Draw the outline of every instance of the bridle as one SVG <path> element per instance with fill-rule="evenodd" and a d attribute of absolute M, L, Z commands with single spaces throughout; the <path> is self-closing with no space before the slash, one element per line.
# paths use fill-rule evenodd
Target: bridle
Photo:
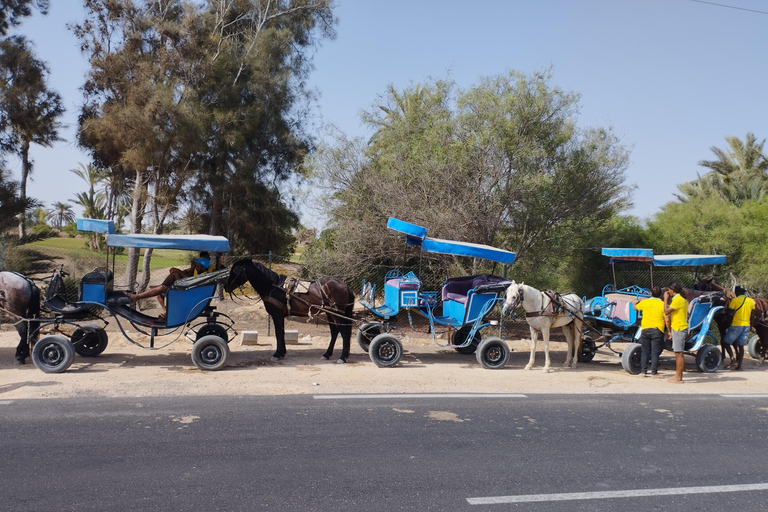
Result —
<path fill-rule="evenodd" d="M 520 304 L 524 299 L 524 291 L 521 285 L 517 285 L 517 292 L 512 299 L 512 303 L 508 302 L 508 294 L 505 298 L 503 312 L 506 311 L 507 316 L 512 316 L 512 312 L 517 309 Z"/>

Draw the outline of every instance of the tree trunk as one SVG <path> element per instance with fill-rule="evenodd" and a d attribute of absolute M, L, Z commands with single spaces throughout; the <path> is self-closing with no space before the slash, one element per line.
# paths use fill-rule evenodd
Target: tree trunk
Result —
<path fill-rule="evenodd" d="M 27 195 L 26 193 L 27 189 L 27 182 L 31 166 L 29 160 L 29 149 L 30 145 L 28 141 L 24 141 L 21 148 L 22 164 L 22 171 L 20 183 L 20 198 L 23 203 L 26 203 Z M 19 214 L 19 237 L 23 239 L 26 235 L 26 209 Z"/>
<path fill-rule="evenodd" d="M 140 233 L 142 228 L 143 206 L 141 199 L 145 185 L 144 180 L 144 171 L 136 170 L 136 183 L 133 192 L 130 219 L 131 226 L 130 233 Z M 135 289 L 139 256 L 139 249 L 135 248 L 128 248 L 128 258 L 126 272 L 126 283 L 129 289 Z"/>

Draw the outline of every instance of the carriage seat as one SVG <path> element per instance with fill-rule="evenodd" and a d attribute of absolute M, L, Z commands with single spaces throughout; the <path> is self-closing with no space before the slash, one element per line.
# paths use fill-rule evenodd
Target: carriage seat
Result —
<path fill-rule="evenodd" d="M 637 320 L 637 310 L 633 307 L 639 300 L 631 296 L 616 294 L 607 294 L 604 298 L 611 304 L 609 314 L 605 317 L 610 319 L 613 324 L 620 327 L 625 327 L 634 325 Z"/>
<path fill-rule="evenodd" d="M 386 281 L 386 286 L 391 286 L 399 290 L 419 290 L 421 287 L 421 283 L 413 280 L 400 278 L 394 278 Z"/>
<path fill-rule="evenodd" d="M 466 304 L 468 300 L 470 290 L 500 293 L 503 289 L 511 284 L 511 281 L 498 276 L 485 274 L 478 275 L 452 278 L 447 279 L 442 289 L 442 299 L 444 302 L 450 300 Z"/>
<path fill-rule="evenodd" d="M 196 276 L 193 276 L 179 279 L 171 285 L 171 289 L 181 291 L 197 287 L 215 284 L 226 279 L 229 274 L 229 269 L 224 268 L 211 272 L 205 272 Z"/>

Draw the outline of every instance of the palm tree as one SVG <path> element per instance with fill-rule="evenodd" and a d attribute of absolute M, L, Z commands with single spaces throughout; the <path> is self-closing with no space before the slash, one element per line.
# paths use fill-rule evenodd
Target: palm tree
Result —
<path fill-rule="evenodd" d="M 66 223 L 74 222 L 76 217 L 71 205 L 63 202 L 55 202 L 52 207 L 47 213 L 47 218 L 56 225 L 57 229 L 61 230 Z"/>
<path fill-rule="evenodd" d="M 22 169 L 19 192 L 22 201 L 26 200 L 26 188 L 28 179 L 33 169 L 33 163 L 29 154 L 31 143 L 49 147 L 59 140 L 58 131 L 61 126 L 58 120 L 64 111 L 60 95 L 48 89 L 46 81 L 49 72 L 45 64 L 35 58 L 25 38 L 21 36 L 14 36 L 0 42 L 0 112 L 4 121 L 0 129 L 7 147 L 21 159 Z M 22 238 L 26 234 L 24 214 L 19 214 L 19 233 Z"/>

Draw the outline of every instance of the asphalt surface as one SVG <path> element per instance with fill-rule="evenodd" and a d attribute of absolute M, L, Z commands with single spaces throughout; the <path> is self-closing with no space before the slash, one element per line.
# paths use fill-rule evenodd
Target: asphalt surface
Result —
<path fill-rule="evenodd" d="M 0 511 L 105 511 L 162 510 L 185 511 L 346 511 L 657 510 L 765 510 L 768 497 L 768 452 L 765 441 L 768 430 L 768 396 L 734 397 L 683 395 L 613 395 L 582 397 L 570 395 L 440 396 L 332 395 L 265 397 L 200 397 L 27 400 L 0 400 L 2 496 Z"/>

